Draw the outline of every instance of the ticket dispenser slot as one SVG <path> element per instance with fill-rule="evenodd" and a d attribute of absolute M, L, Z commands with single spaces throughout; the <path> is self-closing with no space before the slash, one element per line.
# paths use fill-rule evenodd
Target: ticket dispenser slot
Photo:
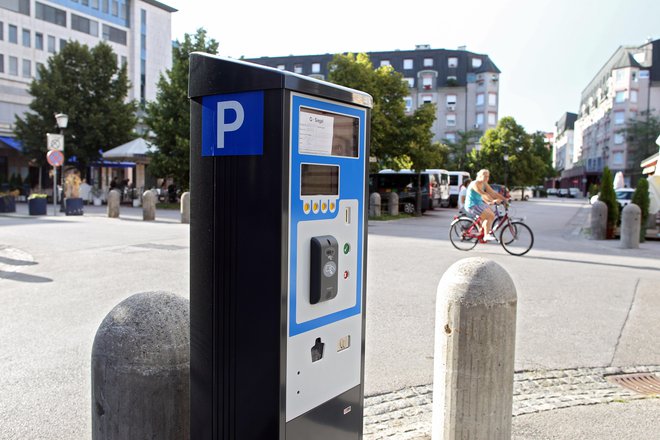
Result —
<path fill-rule="evenodd" d="M 310 270 L 310 303 L 315 304 L 333 299 L 337 296 L 338 288 L 338 260 L 339 256 L 337 240 L 332 236 L 327 236 L 313 237 L 310 242 L 311 248 L 311 252 L 310 259 L 311 263 Z"/>

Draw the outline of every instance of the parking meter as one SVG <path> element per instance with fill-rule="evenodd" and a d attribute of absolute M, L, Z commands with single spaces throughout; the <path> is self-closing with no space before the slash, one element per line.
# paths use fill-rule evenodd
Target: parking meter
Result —
<path fill-rule="evenodd" d="M 194 52 L 190 57 L 191 163 L 191 439 L 232 439 L 329 440 L 362 438 L 366 275 L 367 177 L 371 97 L 364 93 L 292 73 L 239 61 Z"/>

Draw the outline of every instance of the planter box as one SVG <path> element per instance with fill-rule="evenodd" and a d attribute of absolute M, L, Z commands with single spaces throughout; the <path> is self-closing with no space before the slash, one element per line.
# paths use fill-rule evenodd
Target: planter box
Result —
<path fill-rule="evenodd" d="M 48 204 L 47 202 L 47 198 L 36 198 L 28 200 L 28 205 L 29 215 L 47 215 L 47 208 Z"/>
<path fill-rule="evenodd" d="M 4 196 L 0 197 L 0 213 L 7 213 L 16 212 L 16 204 L 15 197 L 13 196 Z"/>
<path fill-rule="evenodd" d="M 83 215 L 83 198 L 65 198 L 66 207 L 65 212 L 67 216 L 78 215 Z"/>

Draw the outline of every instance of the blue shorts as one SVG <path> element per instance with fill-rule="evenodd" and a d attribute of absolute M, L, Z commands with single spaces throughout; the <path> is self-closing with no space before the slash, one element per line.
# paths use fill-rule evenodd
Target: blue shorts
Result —
<path fill-rule="evenodd" d="M 488 205 L 484 203 L 483 203 L 472 206 L 471 208 L 466 208 L 466 211 L 472 215 L 478 218 L 485 209 L 489 209 Z"/>

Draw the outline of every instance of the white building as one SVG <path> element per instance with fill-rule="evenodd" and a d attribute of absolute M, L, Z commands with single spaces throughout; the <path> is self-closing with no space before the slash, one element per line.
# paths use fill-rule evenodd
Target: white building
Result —
<path fill-rule="evenodd" d="M 26 178 L 28 172 L 27 167 L 18 164 L 16 143 L 12 140 L 15 115 L 21 115 L 27 111 L 32 98 L 28 91 L 29 84 L 36 77 L 39 65 L 46 65 L 48 57 L 58 51 L 71 39 L 92 47 L 103 41 L 111 45 L 117 56 L 117 64 L 127 63 L 129 80 L 132 86 L 128 94 L 128 99 L 142 101 L 155 100 L 159 75 L 172 66 L 171 15 L 175 9 L 154 0 L 0 0 L 0 181 L 7 181 L 9 176 L 17 172 Z"/>

